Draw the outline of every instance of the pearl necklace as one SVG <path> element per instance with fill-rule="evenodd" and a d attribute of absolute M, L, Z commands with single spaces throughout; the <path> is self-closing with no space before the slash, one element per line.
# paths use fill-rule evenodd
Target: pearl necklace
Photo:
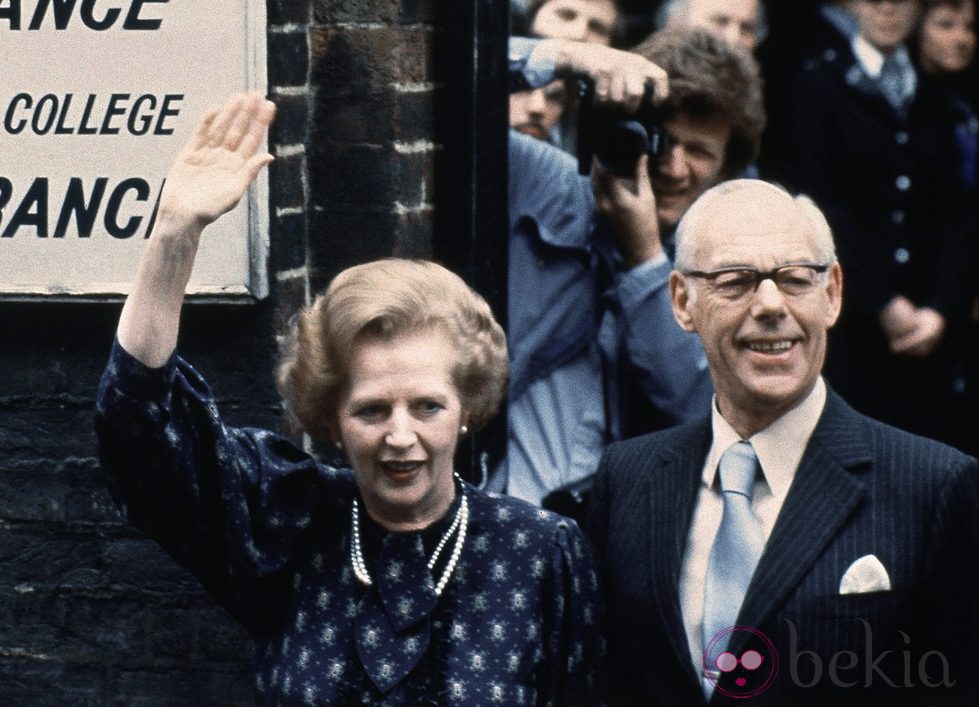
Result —
<path fill-rule="evenodd" d="M 435 595 L 440 596 L 452 574 L 458 562 L 465 540 L 468 524 L 468 501 L 466 493 L 460 490 L 462 497 L 452 523 L 442 536 L 427 564 L 429 570 L 433 569 L 442 551 L 453 534 L 458 529 L 455 543 L 447 564 L 435 586 Z M 358 581 L 366 587 L 370 587 L 373 583 L 366 566 L 362 553 L 359 526 L 359 505 L 355 497 L 352 504 L 352 518 L 351 563 L 353 571 Z"/>

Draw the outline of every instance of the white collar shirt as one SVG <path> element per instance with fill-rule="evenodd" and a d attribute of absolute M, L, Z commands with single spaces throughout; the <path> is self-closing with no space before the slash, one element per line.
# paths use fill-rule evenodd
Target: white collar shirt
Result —
<path fill-rule="evenodd" d="M 693 664 L 699 673 L 702 661 L 703 646 L 702 631 L 704 611 L 704 588 L 711 546 L 718 531 L 723 513 L 723 502 L 717 471 L 721 455 L 741 438 L 719 412 L 715 398 L 712 408 L 712 443 L 703 467 L 695 505 L 682 559 L 679 587 L 681 610 Z M 820 377 L 810 392 L 797 406 L 748 439 L 757 455 L 762 473 L 756 478 L 751 507 L 761 522 L 766 541 L 770 536 L 807 445 L 824 407 L 827 394 L 825 382 Z"/>
<path fill-rule="evenodd" d="M 862 34 L 857 33 L 854 37 L 851 45 L 855 56 L 866 73 L 870 78 L 875 79 L 879 77 L 886 58 L 882 53 L 865 39 Z"/>
<path fill-rule="evenodd" d="M 857 66 L 852 68 L 847 80 L 851 82 L 858 82 L 860 70 L 878 87 L 891 105 L 896 108 L 903 108 L 914 96 L 917 89 L 917 75 L 906 48 L 902 45 L 886 56 L 866 40 L 862 35 L 858 34 L 853 40 L 851 45 L 857 60 Z M 888 75 L 884 76 L 885 69 Z"/>

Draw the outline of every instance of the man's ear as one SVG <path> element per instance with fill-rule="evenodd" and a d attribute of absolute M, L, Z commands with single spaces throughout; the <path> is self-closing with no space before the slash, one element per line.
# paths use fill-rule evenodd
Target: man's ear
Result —
<path fill-rule="evenodd" d="M 669 284 L 673 314 L 681 328 L 688 332 L 696 331 L 690 311 L 693 297 L 688 288 L 688 283 L 684 275 L 675 270 L 670 273 Z"/>
<path fill-rule="evenodd" d="M 827 327 L 832 327 L 836 322 L 840 314 L 842 304 L 843 282 L 843 276 L 841 267 L 838 260 L 831 265 L 827 275 L 827 281 L 826 290 L 828 302 L 827 307 Z"/>

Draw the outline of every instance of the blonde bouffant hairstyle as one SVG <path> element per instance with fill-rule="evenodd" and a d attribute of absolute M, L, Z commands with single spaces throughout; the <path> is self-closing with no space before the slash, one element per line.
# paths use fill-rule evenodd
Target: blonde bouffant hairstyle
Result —
<path fill-rule="evenodd" d="M 334 278 L 327 290 L 299 313 L 287 341 L 277 372 L 277 386 L 290 412 L 304 429 L 319 440 L 337 440 L 336 424 L 339 401 L 348 380 L 348 368 L 356 345 L 364 341 L 390 341 L 399 336 L 435 331 L 445 334 L 453 343 L 458 356 L 452 371 L 452 380 L 461 400 L 464 419 L 471 432 L 485 425 L 498 410 L 509 378 L 505 335 L 485 300 L 456 275 L 434 262 L 390 258 L 348 268 Z"/>

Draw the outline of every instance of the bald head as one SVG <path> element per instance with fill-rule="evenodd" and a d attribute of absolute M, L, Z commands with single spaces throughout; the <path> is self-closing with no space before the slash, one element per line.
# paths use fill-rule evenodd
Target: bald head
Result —
<path fill-rule="evenodd" d="M 763 4 L 758 0 L 667 0 L 661 7 L 658 13 L 657 22 L 658 27 L 678 27 L 701 28 L 720 36 L 732 44 L 740 46 L 750 52 L 754 50 L 767 33 L 767 24 Z"/>
<path fill-rule="evenodd" d="M 820 261 L 829 263 L 836 261 L 835 248 L 830 228 L 824 216 L 812 200 L 803 195 L 794 197 L 779 186 L 761 180 L 738 179 L 723 182 L 705 192 L 689 209 L 679 223 L 676 235 L 676 269 L 681 270 L 700 269 L 706 266 L 696 261 L 706 246 L 730 236 L 751 233 L 759 235 L 766 234 L 776 240 L 779 233 L 797 230 L 808 234 L 815 253 Z"/>

